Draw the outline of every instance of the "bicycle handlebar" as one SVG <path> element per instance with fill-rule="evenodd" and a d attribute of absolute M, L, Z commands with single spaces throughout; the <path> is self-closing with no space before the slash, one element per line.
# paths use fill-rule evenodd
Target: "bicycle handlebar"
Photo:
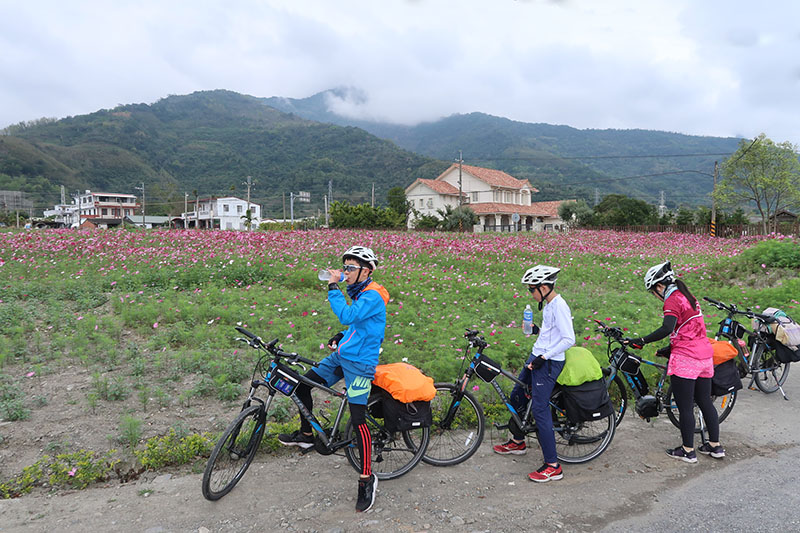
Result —
<path fill-rule="evenodd" d="M 727 305 L 723 303 L 704 296 L 703 299 L 719 309 L 726 311 L 732 315 L 736 314 L 740 314 L 749 318 L 755 318 L 765 323 L 770 323 L 778 321 L 774 316 L 757 313 L 749 309 L 743 310 L 738 309 L 735 304 Z"/>
<path fill-rule="evenodd" d="M 255 335 L 244 328 L 235 325 L 236 330 L 250 339 L 250 345 L 257 348 L 262 347 L 275 356 L 287 358 L 290 363 L 297 362 L 307 364 L 316 367 L 320 366 L 318 362 L 310 359 L 305 358 L 294 352 L 285 352 L 277 348 L 278 338 L 276 338 L 267 344 L 265 344 L 261 338 Z"/>

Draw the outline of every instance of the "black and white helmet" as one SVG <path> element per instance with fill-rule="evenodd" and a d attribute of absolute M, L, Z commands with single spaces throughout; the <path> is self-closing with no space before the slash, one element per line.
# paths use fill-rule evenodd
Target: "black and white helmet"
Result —
<path fill-rule="evenodd" d="M 522 278 L 521 283 L 528 285 L 540 285 L 544 284 L 555 285 L 560 269 L 544 265 L 536 265 L 526 271 Z"/>
<path fill-rule="evenodd" d="M 343 261 L 349 258 L 359 260 L 369 265 L 372 270 L 375 270 L 378 264 L 378 259 L 374 252 L 370 248 L 361 246 L 351 246 L 343 255 Z"/>
<path fill-rule="evenodd" d="M 656 284 L 661 283 L 667 285 L 674 280 L 675 274 L 672 269 L 670 261 L 668 261 L 654 266 L 649 269 L 645 275 L 644 279 L 644 283 L 647 290 L 652 290 Z"/>

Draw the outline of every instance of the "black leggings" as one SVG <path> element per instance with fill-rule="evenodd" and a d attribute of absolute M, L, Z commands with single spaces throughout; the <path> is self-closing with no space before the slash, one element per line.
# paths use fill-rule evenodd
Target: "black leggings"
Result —
<path fill-rule="evenodd" d="M 679 411 L 679 418 L 683 447 L 694 448 L 694 439 L 695 421 L 693 404 L 697 404 L 700 409 L 708 431 L 708 437 L 711 442 L 719 442 L 719 425 L 718 414 L 711 398 L 711 378 L 686 379 L 673 375 L 671 379 L 672 394 Z"/>
<path fill-rule="evenodd" d="M 362 475 L 367 476 L 371 474 L 371 437 L 369 429 L 366 423 L 366 406 L 350 403 L 349 406 L 351 418 L 353 425 L 357 430 L 357 437 L 361 458 L 362 456 Z M 301 383 L 297 388 L 296 393 L 298 397 L 307 409 L 311 412 L 313 405 L 313 400 L 311 394 L 311 387 Z M 301 424 L 300 428 L 302 432 L 308 434 L 312 433 L 312 428 L 306 417 L 300 416 L 300 420 Z M 308 371 L 305 375 L 310 380 L 321 384 L 325 384 L 324 380 L 312 369 Z"/>

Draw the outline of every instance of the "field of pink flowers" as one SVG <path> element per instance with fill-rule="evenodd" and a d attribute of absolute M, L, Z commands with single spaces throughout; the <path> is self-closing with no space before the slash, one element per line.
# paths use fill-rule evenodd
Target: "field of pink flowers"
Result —
<path fill-rule="evenodd" d="M 316 280 L 316 270 L 338 264 L 342 251 L 354 243 L 372 247 L 382 260 L 374 279 L 387 287 L 391 295 L 385 350 L 387 361 L 407 357 L 443 379 L 452 370 L 464 327 L 480 327 L 513 362 L 520 346 L 529 344 L 518 326 L 523 307 L 531 301 L 519 281 L 524 270 L 538 262 L 563 267 L 558 286 L 573 309 L 576 330 L 591 332 L 581 339 L 595 344 L 590 319 L 600 316 L 617 321 L 640 333 L 658 321 L 659 308 L 642 288 L 641 276 L 649 265 L 668 259 L 699 295 L 738 296 L 737 301 L 758 296 L 745 288 L 717 287 L 721 267 L 757 241 L 753 239 L 714 239 L 702 235 L 621 233 L 606 231 L 575 231 L 564 234 L 459 234 L 329 230 L 300 232 L 96 231 L 61 230 L 0 233 L 0 302 L 7 311 L 0 313 L 0 323 L 9 337 L 0 348 L 0 361 L 19 357 L 34 330 L 42 337 L 40 344 L 69 352 L 114 348 L 127 330 L 146 335 L 149 351 L 167 350 L 181 358 L 190 350 L 231 348 L 232 325 L 243 322 L 266 337 L 277 337 L 292 348 L 322 357 L 321 343 L 338 327 L 326 304 L 324 284 Z"/>

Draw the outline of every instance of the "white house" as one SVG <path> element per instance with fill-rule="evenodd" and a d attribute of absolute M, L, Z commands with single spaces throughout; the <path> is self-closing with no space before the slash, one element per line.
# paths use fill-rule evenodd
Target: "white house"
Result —
<path fill-rule="evenodd" d="M 186 223 L 185 227 L 192 228 L 234 230 L 247 230 L 247 223 L 244 217 L 248 208 L 248 201 L 235 197 L 210 197 L 206 198 L 198 198 L 196 202 L 196 209 L 182 214 L 182 220 Z M 257 228 L 261 221 L 261 209 L 259 204 L 249 203 L 252 218 L 251 229 Z M 193 199 L 189 204 L 195 204 Z"/>
<path fill-rule="evenodd" d="M 52 217 L 55 222 L 61 227 L 67 228 L 79 225 L 78 206 L 74 203 L 70 204 L 61 204 L 55 205 L 53 209 L 44 210 L 43 214 L 45 218 Z"/>
<path fill-rule="evenodd" d="M 122 219 L 127 216 L 133 216 L 135 211 L 138 206 L 135 195 L 119 193 L 99 193 L 86 190 L 84 194 L 79 195 L 78 200 L 78 225 L 88 218 L 117 219 Z"/>
<path fill-rule="evenodd" d="M 416 211 L 423 215 L 438 216 L 437 210 L 449 206 L 453 208 L 458 207 L 460 194 L 464 205 L 468 205 L 479 217 L 479 224 L 472 229 L 477 232 L 486 231 L 512 231 L 516 230 L 539 231 L 547 229 L 560 229 L 564 224 L 558 216 L 558 207 L 561 202 L 532 202 L 532 196 L 539 191 L 533 187 L 528 180 L 519 180 L 502 171 L 466 165 L 453 164 L 434 180 L 418 179 L 406 189 L 406 197 Z M 409 217 L 409 227 L 414 227 L 414 219 Z"/>

